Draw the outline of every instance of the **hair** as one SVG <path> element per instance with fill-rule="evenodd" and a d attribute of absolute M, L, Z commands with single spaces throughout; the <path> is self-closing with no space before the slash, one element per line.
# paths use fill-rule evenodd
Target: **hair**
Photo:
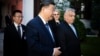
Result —
<path fill-rule="evenodd" d="M 58 9 L 53 10 L 57 12 L 60 14 L 60 10 Z"/>
<path fill-rule="evenodd" d="M 56 4 L 51 0 L 42 0 L 40 4 L 40 7 L 39 10 L 40 8 L 39 12 L 43 7 L 48 6 L 51 4 L 54 5 Z"/>
<path fill-rule="evenodd" d="M 16 13 L 22 13 L 22 11 L 20 10 L 15 10 L 12 12 L 12 16 L 15 16 Z"/>
<path fill-rule="evenodd" d="M 65 13 L 66 13 L 70 11 L 75 12 L 75 9 L 71 8 L 66 8 Z"/>

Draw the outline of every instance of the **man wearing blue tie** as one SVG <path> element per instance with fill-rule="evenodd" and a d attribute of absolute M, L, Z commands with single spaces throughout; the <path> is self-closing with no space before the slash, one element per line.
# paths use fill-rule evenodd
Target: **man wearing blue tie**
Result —
<path fill-rule="evenodd" d="M 59 29 L 58 36 L 58 42 L 61 47 L 62 54 L 60 55 L 63 56 L 81 56 L 80 43 L 77 30 L 75 27 L 74 23 L 75 17 L 75 10 L 71 8 L 67 8 L 64 14 L 64 21 L 62 21 L 58 29 Z"/>
<path fill-rule="evenodd" d="M 48 23 L 48 21 L 52 19 L 52 15 L 55 7 L 54 4 L 55 6 L 54 2 L 53 2 L 50 0 L 43 0 L 40 4 L 40 10 L 38 16 L 37 16 L 28 23 L 26 29 L 27 27 L 26 32 L 26 38 L 28 45 L 28 56 L 56 56 L 60 55 L 61 52 L 59 51 L 60 47 L 56 47 L 55 49 L 55 41 L 52 30 L 51 29 Z"/>

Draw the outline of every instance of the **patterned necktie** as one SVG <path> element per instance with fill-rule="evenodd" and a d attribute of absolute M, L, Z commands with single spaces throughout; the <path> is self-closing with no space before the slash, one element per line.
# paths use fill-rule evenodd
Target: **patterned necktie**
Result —
<path fill-rule="evenodd" d="M 51 30 L 48 23 L 45 24 L 45 25 L 51 36 L 53 41 L 55 41 Z"/>

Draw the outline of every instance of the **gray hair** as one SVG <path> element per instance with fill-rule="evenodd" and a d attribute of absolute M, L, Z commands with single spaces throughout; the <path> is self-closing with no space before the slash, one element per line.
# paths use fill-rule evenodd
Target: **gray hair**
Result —
<path fill-rule="evenodd" d="M 58 12 L 60 15 L 60 10 L 56 8 L 54 11 Z"/>
<path fill-rule="evenodd" d="M 64 14 L 70 11 L 75 12 L 75 9 L 71 8 L 66 8 L 65 13 Z"/>

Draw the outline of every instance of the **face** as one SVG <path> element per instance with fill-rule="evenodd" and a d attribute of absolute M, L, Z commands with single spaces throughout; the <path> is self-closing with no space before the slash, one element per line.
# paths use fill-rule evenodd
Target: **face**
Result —
<path fill-rule="evenodd" d="M 45 12 L 45 16 L 46 16 L 48 20 L 52 20 L 53 14 L 55 7 L 55 6 L 51 4 L 47 7 L 45 7 L 44 12 Z"/>
<path fill-rule="evenodd" d="M 56 11 L 54 11 L 53 16 L 55 20 L 59 20 L 60 16 L 60 13 Z"/>
<path fill-rule="evenodd" d="M 68 12 L 64 14 L 64 20 L 69 24 L 73 24 L 75 19 L 75 12 L 69 11 Z"/>
<path fill-rule="evenodd" d="M 22 13 L 17 13 L 19 12 L 15 13 L 15 15 L 13 17 L 13 21 L 18 24 L 21 24 L 22 20 Z"/>

